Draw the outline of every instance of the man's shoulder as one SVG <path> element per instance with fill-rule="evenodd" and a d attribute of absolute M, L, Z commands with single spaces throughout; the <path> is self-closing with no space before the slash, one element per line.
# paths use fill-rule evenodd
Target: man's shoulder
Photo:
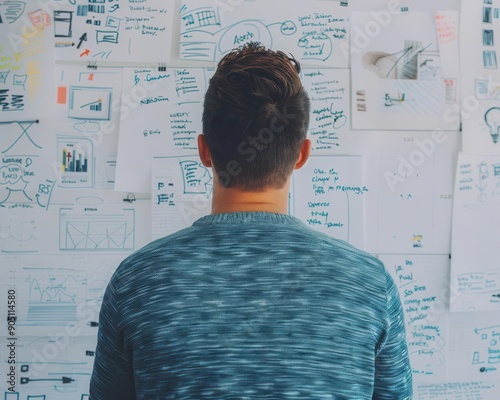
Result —
<path fill-rule="evenodd" d="M 384 267 L 383 263 L 373 255 L 346 241 L 312 229 L 306 226 L 306 229 L 303 230 L 304 235 L 307 235 L 309 239 L 307 243 L 314 248 L 317 252 L 318 250 L 337 258 L 342 258 L 348 261 L 360 263 L 361 262 L 370 265 L 378 269 L 383 269 Z"/>
<path fill-rule="evenodd" d="M 121 263 L 116 272 L 117 275 L 126 275 L 131 278 L 159 268 L 182 268 L 184 264 L 192 264 L 194 260 L 199 258 L 197 252 L 220 255 L 221 248 L 233 250 L 235 254 L 248 248 L 272 249 L 283 258 L 298 256 L 302 262 L 308 254 L 311 260 L 324 266 L 346 267 L 355 266 L 365 268 L 357 268 L 359 272 L 367 273 L 374 272 L 380 273 L 384 268 L 382 262 L 372 255 L 344 241 L 314 230 L 303 223 L 287 226 L 258 224 L 250 227 L 233 225 L 229 226 L 201 226 L 196 224 L 172 234 L 153 241 L 130 255 Z M 269 252 L 264 251 L 268 260 L 273 259 Z"/>
<path fill-rule="evenodd" d="M 120 264 L 115 272 L 115 276 L 120 276 L 125 274 L 130 275 L 139 274 L 145 272 L 149 266 L 154 266 L 159 258 L 173 253 L 183 247 L 183 242 L 187 242 L 191 238 L 195 237 L 196 234 L 191 231 L 196 230 L 192 227 L 188 227 L 167 236 L 154 240 L 126 257 Z"/>

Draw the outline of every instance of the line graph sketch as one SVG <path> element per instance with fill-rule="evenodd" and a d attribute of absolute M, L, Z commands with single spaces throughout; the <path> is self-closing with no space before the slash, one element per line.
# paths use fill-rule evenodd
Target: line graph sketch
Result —
<path fill-rule="evenodd" d="M 28 301 L 25 319 L 20 321 L 20 325 L 41 326 L 57 326 L 64 325 L 70 321 L 74 321 L 78 318 L 76 313 L 78 304 L 84 301 L 86 297 L 87 275 L 86 271 L 67 269 L 56 269 L 36 267 L 24 267 L 23 270 L 25 288 Z"/>
<path fill-rule="evenodd" d="M 71 86 L 69 89 L 69 115 L 68 113 L 69 118 L 92 120 L 110 120 L 112 95 L 113 87 L 95 87 Z"/>
<path fill-rule="evenodd" d="M 27 141 L 31 143 L 35 148 L 42 149 L 42 146 L 38 144 L 38 142 L 33 139 L 29 131 L 34 124 L 38 124 L 40 120 L 35 120 L 31 121 L 22 121 L 4 122 L 0 122 L 0 126 L 9 125 L 13 126 L 17 125 L 20 129 L 9 129 L 8 134 L 10 140 L 1 141 L 6 144 L 6 148 L 1 150 L 1 153 L 4 154 L 8 152 L 14 148 L 18 143 L 22 144 Z"/>
<path fill-rule="evenodd" d="M 96 208 L 90 207 L 82 211 L 64 208 L 60 208 L 59 219 L 59 249 L 67 251 L 95 251 L 134 250 L 135 246 L 135 209 L 124 209 L 112 212 L 99 212 Z"/>

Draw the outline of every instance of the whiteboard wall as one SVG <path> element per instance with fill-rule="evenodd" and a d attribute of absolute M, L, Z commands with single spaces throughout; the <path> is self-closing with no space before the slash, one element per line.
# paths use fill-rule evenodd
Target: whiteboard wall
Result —
<path fill-rule="evenodd" d="M 495 29 L 500 22 L 500 2 L 493 0 L 469 4 L 461 14 L 461 1 L 360 0 L 270 1 L 256 0 L 145 0 L 141 2 L 73 0 L 28 1 L 0 0 L 0 272 L 4 278 L 0 284 L 0 374 L 8 378 L 10 357 L 16 358 L 15 378 L 0 385 L 0 396 L 10 399 L 86 400 L 96 343 L 98 313 L 107 282 L 120 261 L 155 238 L 174 232 L 210 212 L 213 173 L 198 162 L 195 138 L 201 131 L 201 103 L 218 58 L 231 48 L 251 39 L 293 53 L 303 63 L 302 80 L 313 102 L 308 136 L 313 142 L 313 155 L 306 166 L 293 175 L 288 212 L 313 228 L 354 244 L 382 260 L 397 284 L 403 304 L 414 377 L 415 399 L 499 399 L 500 391 L 500 321 L 498 317 L 500 267 L 494 244 L 499 235 L 497 190 L 500 180 L 498 147 L 492 139 L 497 98 L 493 65 Z M 485 245 L 480 257 L 475 257 L 475 248 Z M 485 111 L 492 109 L 491 120 L 485 121 Z"/>

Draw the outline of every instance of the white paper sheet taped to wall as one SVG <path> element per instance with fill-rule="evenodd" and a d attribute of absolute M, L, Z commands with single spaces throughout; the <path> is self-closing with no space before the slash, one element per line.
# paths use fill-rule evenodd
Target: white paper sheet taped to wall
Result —
<path fill-rule="evenodd" d="M 63 61 L 76 61 L 90 63 L 124 65 L 132 63 L 143 65 L 152 65 L 170 60 L 172 29 L 172 22 L 174 10 L 174 0 L 144 0 L 140 2 L 113 2 L 77 0 L 61 4 L 53 12 L 56 60 Z"/>
<path fill-rule="evenodd" d="M 449 336 L 448 297 L 446 289 L 449 281 L 449 257 L 445 255 L 379 255 L 380 260 L 383 261 L 398 288 L 405 317 L 406 329 L 406 336 L 412 369 L 414 383 L 434 383 L 445 382 L 447 378 L 446 374 L 449 367 Z"/>
<path fill-rule="evenodd" d="M 462 2 L 462 20 L 460 38 L 460 47 L 463 101 L 463 152 L 471 154 L 491 154 L 500 155 L 500 108 L 498 102 L 500 95 L 500 73 L 499 68 L 500 58 L 500 30 L 498 26 L 500 19 L 500 2 L 496 0 L 489 0 L 484 2 Z"/>
<path fill-rule="evenodd" d="M 363 248 L 364 233 L 363 228 L 363 198 L 368 189 L 362 185 L 362 158 L 358 156 L 339 156 L 335 157 L 313 156 L 302 169 L 295 171 L 290 192 L 289 212 L 308 225 L 329 235 L 346 241 Z M 155 239 L 189 226 L 197 219 L 210 213 L 213 188 L 213 171 L 203 166 L 195 153 L 188 156 L 172 157 L 158 157 L 153 159 L 152 204 L 152 232 Z"/>
<path fill-rule="evenodd" d="M 53 72 L 54 52 L 51 44 L 53 39 L 54 25 L 53 18 L 40 2 L 10 1 L 0 1 L 0 121 L 24 121 L 50 117 L 54 111 L 48 98 L 53 98 L 54 88 L 54 76 Z"/>
<path fill-rule="evenodd" d="M 302 63 L 307 64 L 344 68 L 348 66 L 348 33 L 349 27 L 347 2 L 331 1 L 292 2 L 283 0 L 275 0 L 271 2 L 263 0 L 249 1 L 240 1 L 237 5 L 231 6 L 223 2 L 208 3 L 200 0 L 183 0 L 179 15 L 180 21 L 180 58 L 186 60 L 217 61 L 229 51 L 251 41 L 258 42 L 267 47 L 289 53 Z"/>
<path fill-rule="evenodd" d="M 500 311 L 500 268 L 499 264 L 500 254 L 498 239 L 500 235 L 500 156 L 490 156 L 470 155 L 461 153 L 458 158 L 455 182 L 453 211 L 452 234 L 452 264 L 451 285 L 455 299 L 451 304 L 451 311 Z"/>
<path fill-rule="evenodd" d="M 209 79 L 213 73 L 213 68 L 171 68 L 161 71 L 157 69 L 139 68 L 141 69 L 127 68 L 124 71 L 120 137 L 119 141 L 115 190 L 151 193 L 151 161 L 154 156 L 193 154 L 197 152 L 197 136 L 202 133 L 202 101 L 207 88 Z"/>
<path fill-rule="evenodd" d="M 370 129 L 393 130 L 414 129 L 426 130 L 459 128 L 459 119 L 455 118 L 453 107 L 458 101 L 457 88 L 459 83 L 448 77 L 443 76 L 434 15 L 430 13 L 415 12 L 393 15 L 386 27 L 376 25 L 373 14 L 368 12 L 352 12 L 351 17 L 352 26 L 365 27 L 365 31 L 374 24 L 379 28 L 370 38 L 360 30 L 351 36 L 351 44 L 352 92 L 351 96 L 353 119 L 353 129 Z M 458 64 L 458 54 L 453 54 L 454 58 Z"/>
<path fill-rule="evenodd" d="M 150 192 L 151 162 L 146 156 L 187 155 L 197 151 L 197 136 L 202 133 L 202 103 L 210 79 L 214 72 L 214 68 L 169 68 L 164 71 L 151 68 L 125 68 L 123 92 L 121 107 L 121 119 L 115 190 L 138 192 Z M 352 145 L 352 139 L 349 128 L 349 72 L 345 69 L 304 68 L 302 72 L 303 84 L 311 99 L 310 125 L 308 135 L 312 142 L 312 154 L 341 154 L 346 152 L 345 148 L 348 143 Z"/>

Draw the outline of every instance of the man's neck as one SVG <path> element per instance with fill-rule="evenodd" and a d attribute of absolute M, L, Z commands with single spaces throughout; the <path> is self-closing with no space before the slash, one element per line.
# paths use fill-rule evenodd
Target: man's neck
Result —
<path fill-rule="evenodd" d="M 289 183 L 283 189 L 273 189 L 260 192 L 244 192 L 238 189 L 232 188 L 224 188 L 216 184 L 214 187 L 214 194 L 212 202 L 212 214 L 216 214 L 238 212 L 268 212 L 284 214 L 288 214 L 288 201 Z"/>

